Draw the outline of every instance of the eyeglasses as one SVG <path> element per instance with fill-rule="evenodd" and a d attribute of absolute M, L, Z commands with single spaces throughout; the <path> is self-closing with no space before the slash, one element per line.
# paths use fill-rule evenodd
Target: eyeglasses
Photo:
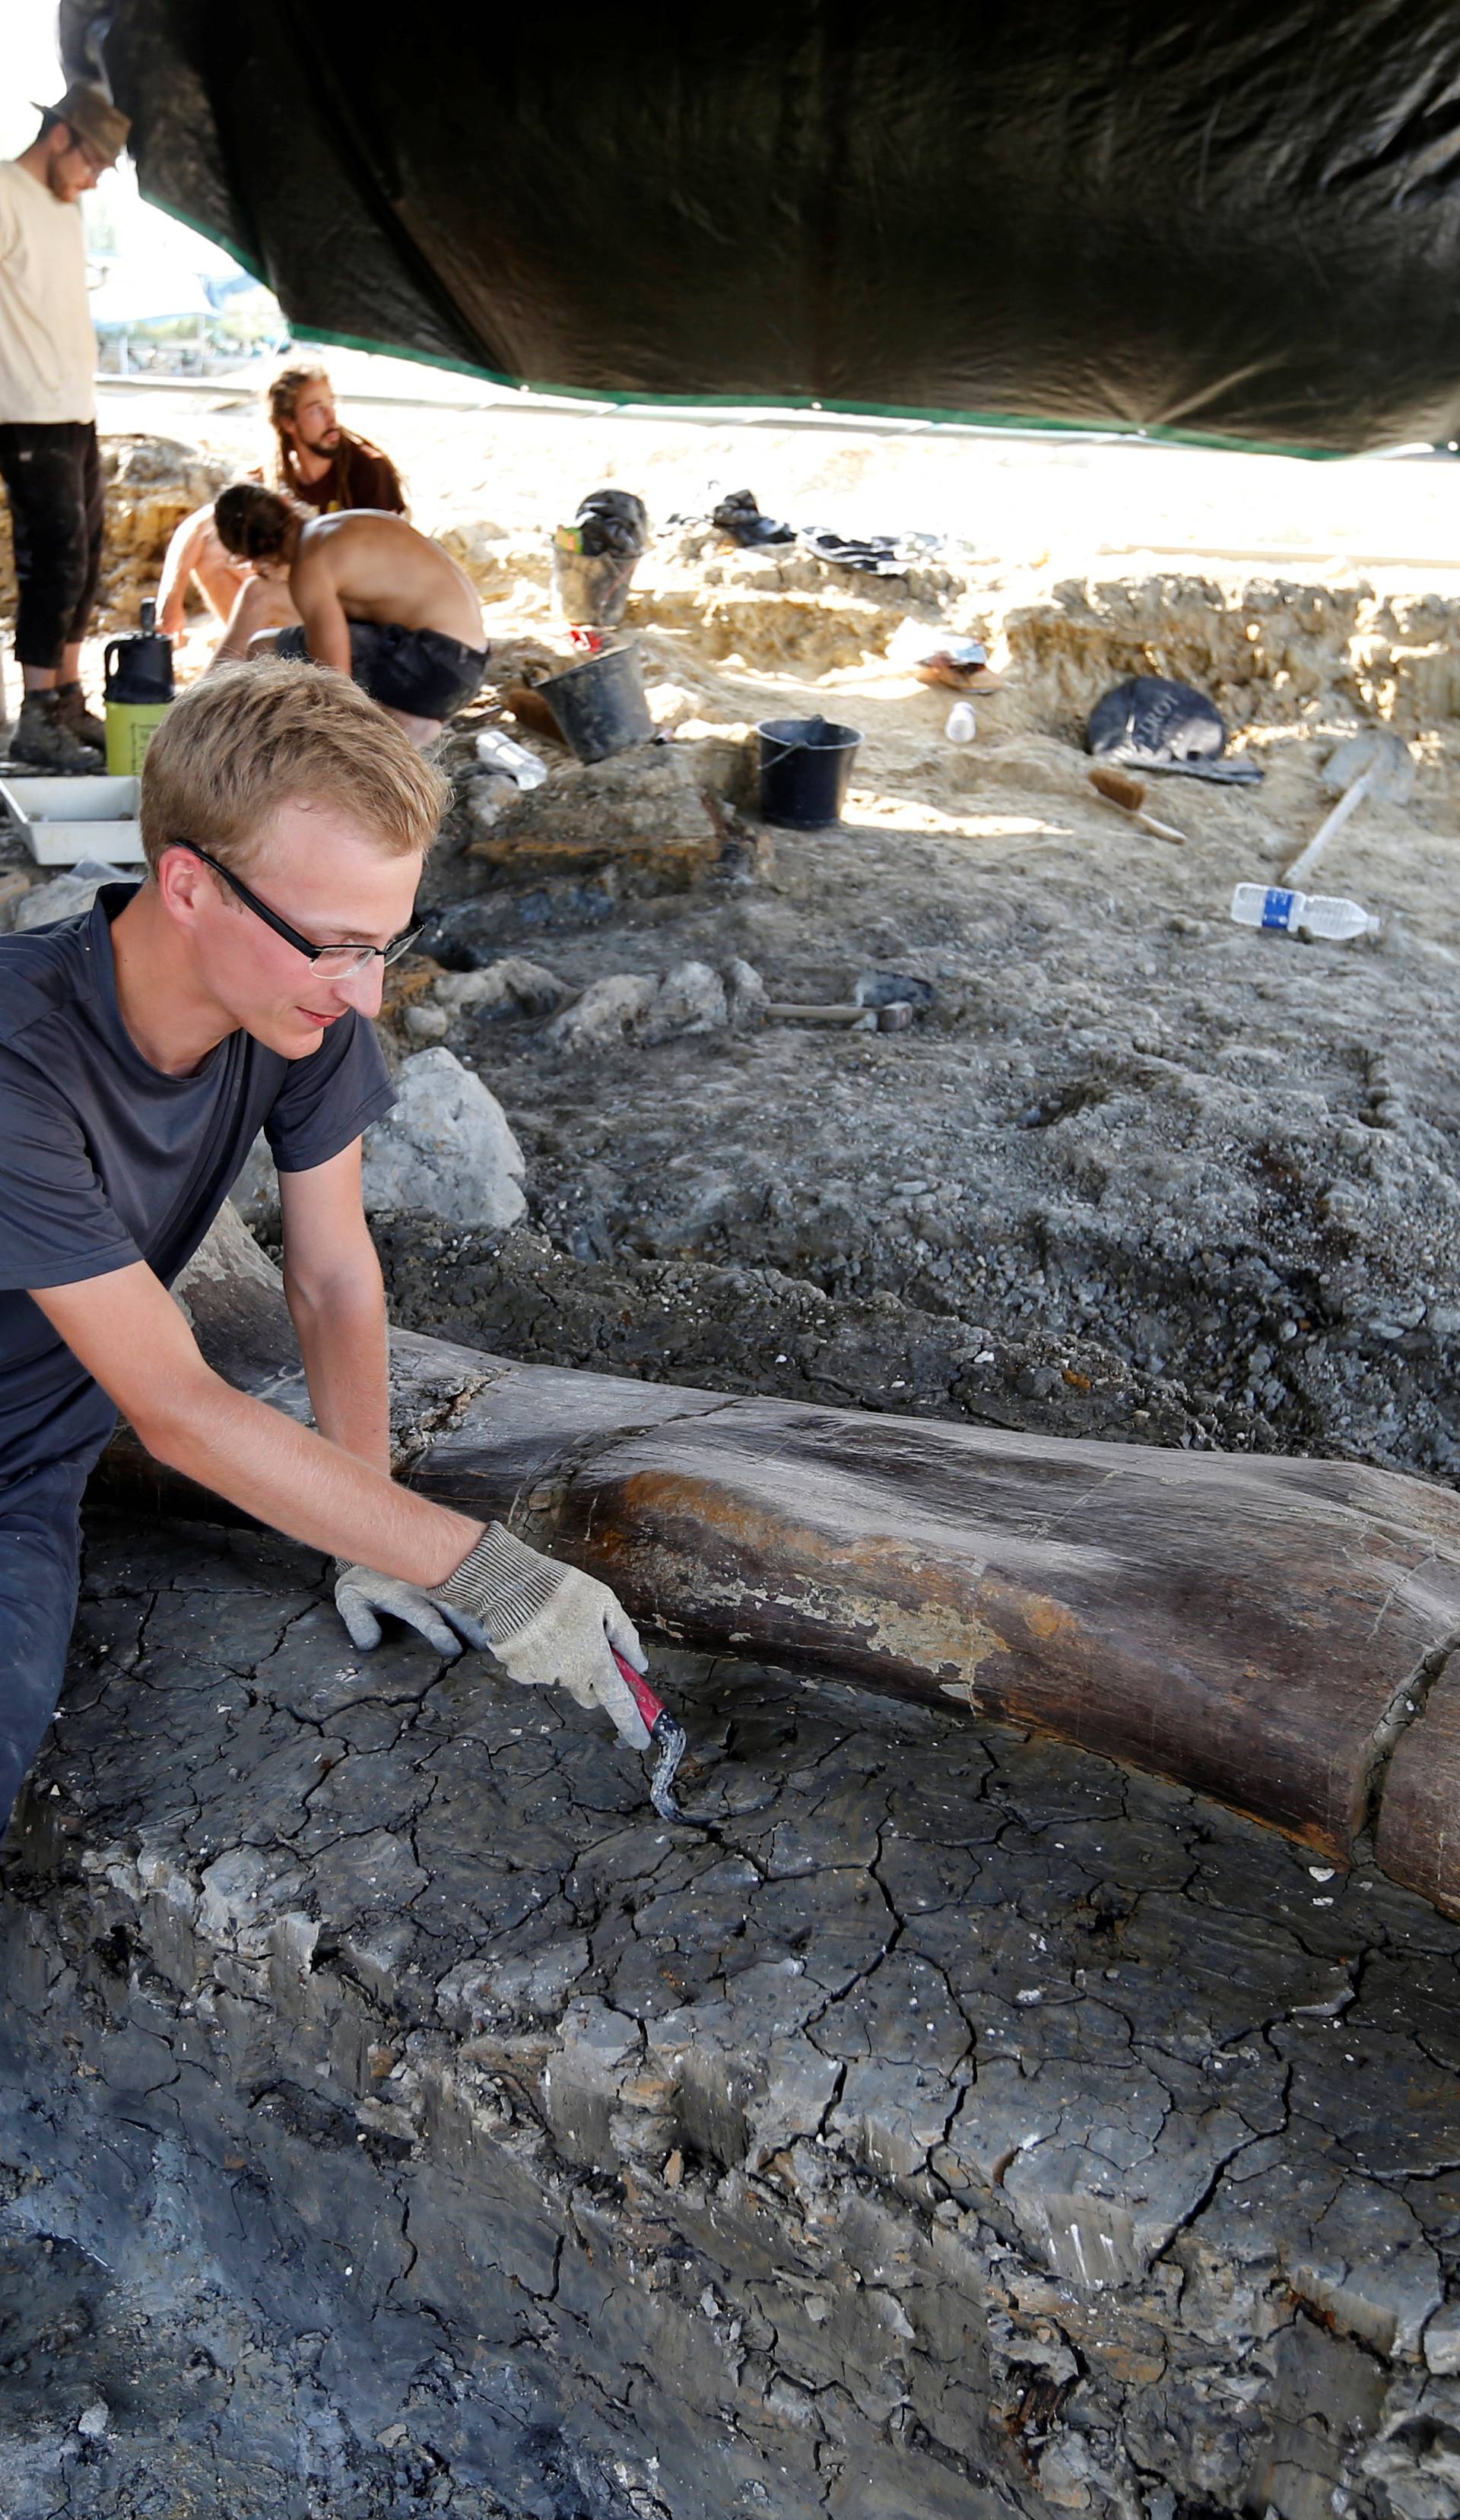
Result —
<path fill-rule="evenodd" d="M 353 976 L 364 971 L 377 956 L 386 967 L 394 963 L 407 952 L 421 932 L 421 922 L 413 924 L 382 948 L 351 944 L 320 945 L 301 934 L 260 899 L 238 877 L 203 847 L 187 839 L 176 839 L 166 844 L 186 849 L 209 867 L 249 910 L 309 962 L 324 976 Z"/>
<path fill-rule="evenodd" d="M 70 135 L 70 150 L 81 157 L 90 173 L 97 177 L 111 168 L 112 161 L 98 150 L 72 125 L 68 123 L 66 127 Z"/>

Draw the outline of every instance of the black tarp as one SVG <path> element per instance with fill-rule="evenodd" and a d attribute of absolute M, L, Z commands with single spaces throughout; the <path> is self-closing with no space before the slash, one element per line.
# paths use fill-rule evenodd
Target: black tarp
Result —
<path fill-rule="evenodd" d="M 221 239 L 269 281 L 298 330 L 595 395 L 724 398 L 1112 426 L 1331 451 L 1460 434 L 1460 14 L 1448 0 L 1215 0 L 1204 10 L 1158 0 L 1013 0 L 1003 7 L 945 0 L 740 0 L 740 6 L 348 7 L 312 0 L 112 0 L 102 49 L 150 197 Z M 72 55 L 87 9 L 64 11 Z"/>

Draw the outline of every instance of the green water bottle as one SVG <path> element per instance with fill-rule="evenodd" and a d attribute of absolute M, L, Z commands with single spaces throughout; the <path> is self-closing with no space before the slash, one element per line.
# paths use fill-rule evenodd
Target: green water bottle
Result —
<path fill-rule="evenodd" d="M 151 599 L 141 603 L 142 633 L 120 637 L 109 643 L 105 651 L 106 763 L 109 775 L 134 776 L 140 773 L 147 746 L 173 697 L 172 641 L 156 630 L 156 605 Z"/>

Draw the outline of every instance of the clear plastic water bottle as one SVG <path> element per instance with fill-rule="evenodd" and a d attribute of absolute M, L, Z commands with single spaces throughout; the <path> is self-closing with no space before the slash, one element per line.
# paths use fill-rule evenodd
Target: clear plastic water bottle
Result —
<path fill-rule="evenodd" d="M 1230 913 L 1232 921 L 1251 927 L 1280 929 L 1291 933 L 1301 929 L 1313 936 L 1337 941 L 1379 932 L 1381 922 L 1351 899 L 1330 896 L 1312 896 L 1300 891 L 1243 881 L 1235 886 Z"/>
<path fill-rule="evenodd" d="M 947 740 L 959 743 L 972 742 L 977 736 L 977 722 L 975 710 L 967 700 L 958 700 L 950 708 L 945 724 L 944 732 Z"/>

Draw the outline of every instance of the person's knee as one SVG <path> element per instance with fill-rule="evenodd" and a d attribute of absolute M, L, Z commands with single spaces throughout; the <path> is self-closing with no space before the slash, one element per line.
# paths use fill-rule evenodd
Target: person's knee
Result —
<path fill-rule="evenodd" d="M 259 631 L 276 632 L 284 627 L 297 624 L 298 616 L 286 584 L 273 579 L 251 578 L 242 588 L 235 618 L 236 624 L 244 635 L 251 638 Z"/>
<path fill-rule="evenodd" d="M 58 604 L 73 603 L 84 583 L 90 561 L 90 548 L 83 520 L 78 518 L 50 516 L 42 521 L 32 520 L 22 562 L 26 574 L 42 579 L 55 591 Z"/>
<path fill-rule="evenodd" d="M 43 578 L 45 596 L 49 607 L 60 621 L 63 639 L 69 635 L 70 625 L 82 604 L 87 590 L 89 573 L 86 553 L 72 548 L 68 552 L 59 555 L 51 565 L 37 571 Z"/>

